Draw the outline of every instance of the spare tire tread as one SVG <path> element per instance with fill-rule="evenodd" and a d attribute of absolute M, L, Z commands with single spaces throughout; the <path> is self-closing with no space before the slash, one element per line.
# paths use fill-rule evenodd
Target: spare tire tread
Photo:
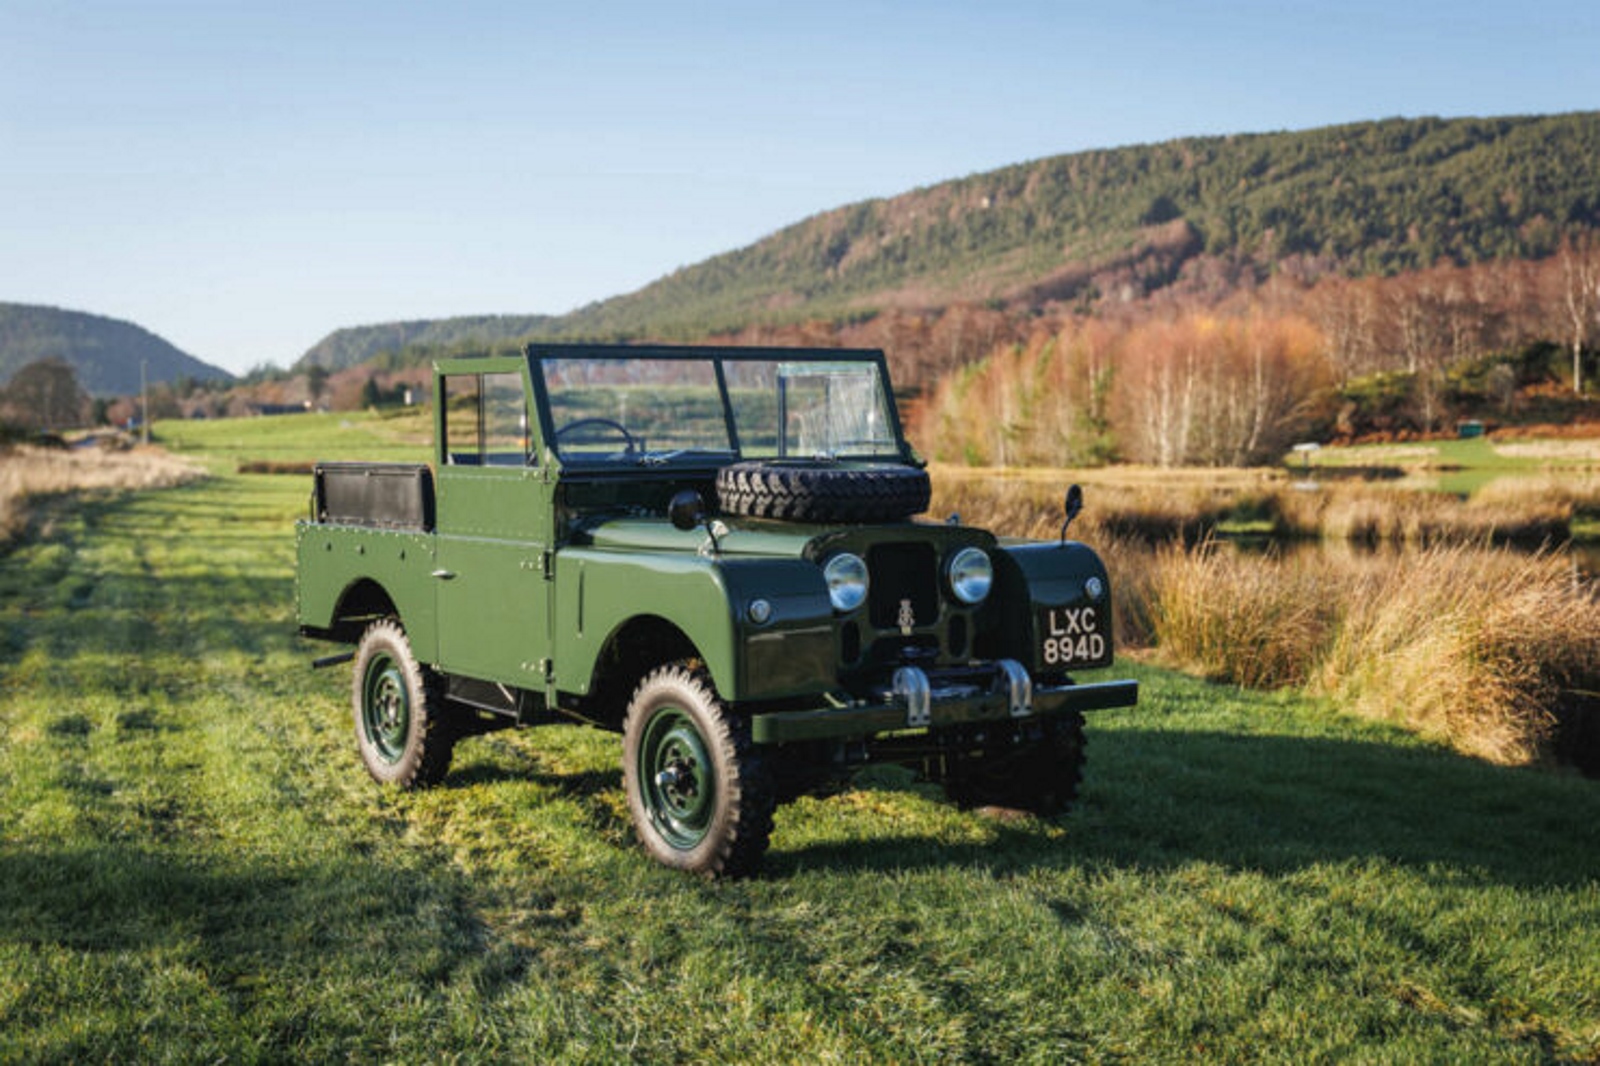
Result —
<path fill-rule="evenodd" d="M 716 484 L 719 504 L 724 513 L 743 516 L 818 523 L 833 522 L 862 523 L 902 520 L 927 509 L 931 495 L 931 485 L 926 471 L 910 466 L 883 463 L 845 464 L 820 460 L 813 462 L 773 462 L 749 461 L 732 464 L 719 470 Z"/>

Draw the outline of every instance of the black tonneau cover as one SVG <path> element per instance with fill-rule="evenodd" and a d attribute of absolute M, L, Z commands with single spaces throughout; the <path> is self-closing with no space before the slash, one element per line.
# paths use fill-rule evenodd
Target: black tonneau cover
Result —
<path fill-rule="evenodd" d="M 349 462 L 323 462 L 314 467 L 314 510 L 316 521 L 323 523 L 432 532 L 435 522 L 433 477 L 428 464 Z"/>

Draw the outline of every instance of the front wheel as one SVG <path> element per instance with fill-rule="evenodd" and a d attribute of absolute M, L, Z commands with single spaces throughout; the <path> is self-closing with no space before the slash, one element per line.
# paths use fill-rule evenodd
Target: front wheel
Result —
<path fill-rule="evenodd" d="M 624 724 L 624 786 L 635 830 L 649 854 L 667 866 L 713 877 L 749 875 L 758 868 L 770 839 L 775 792 L 751 741 L 747 721 L 731 710 L 717 695 L 708 673 L 683 663 L 657 669 L 645 677 L 631 698 Z"/>
<path fill-rule="evenodd" d="M 411 789 L 427 787 L 442 781 L 450 765 L 454 738 L 444 717 L 438 677 L 415 659 L 403 629 L 391 619 L 369 625 L 359 643 L 353 674 L 352 708 L 359 751 L 369 774 L 380 783 Z"/>

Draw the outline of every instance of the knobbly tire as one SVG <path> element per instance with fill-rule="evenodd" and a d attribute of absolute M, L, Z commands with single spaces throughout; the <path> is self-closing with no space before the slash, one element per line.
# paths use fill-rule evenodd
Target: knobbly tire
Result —
<path fill-rule="evenodd" d="M 428 787 L 441 781 L 449 770 L 455 737 L 443 708 L 442 686 L 439 677 L 415 659 L 402 627 L 392 619 L 372 623 L 363 634 L 357 652 L 353 674 L 352 708 L 358 747 L 367 771 L 376 781 L 409 790 Z"/>
<path fill-rule="evenodd" d="M 1028 742 L 957 761 L 948 772 L 944 786 L 949 797 L 962 807 L 995 807 L 1027 811 L 1047 818 L 1065 812 L 1076 798 L 1082 778 L 1086 741 L 1081 713 L 1043 719 L 1038 725 L 1041 736 Z"/>
<path fill-rule="evenodd" d="M 724 514 L 809 522 L 867 522 L 898 521 L 927 510 L 932 488 L 926 471 L 914 467 L 887 463 L 842 463 L 823 460 L 768 460 L 733 463 L 719 470 L 716 481 L 717 499 Z"/>
<path fill-rule="evenodd" d="M 685 663 L 662 667 L 647 675 L 638 685 L 629 704 L 623 728 L 624 789 L 637 834 L 650 855 L 667 866 L 715 878 L 748 876 L 759 867 L 772 831 L 775 793 L 765 768 L 750 739 L 749 725 L 718 697 L 708 672 Z"/>

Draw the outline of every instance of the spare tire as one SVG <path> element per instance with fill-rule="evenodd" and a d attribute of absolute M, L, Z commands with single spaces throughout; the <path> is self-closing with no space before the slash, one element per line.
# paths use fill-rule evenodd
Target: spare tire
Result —
<path fill-rule="evenodd" d="M 770 460 L 733 463 L 717 471 L 716 490 L 721 511 L 735 515 L 812 522 L 867 522 L 898 521 L 928 509 L 932 488 L 926 471 L 899 464 L 871 463 L 843 463 L 820 460 Z"/>

